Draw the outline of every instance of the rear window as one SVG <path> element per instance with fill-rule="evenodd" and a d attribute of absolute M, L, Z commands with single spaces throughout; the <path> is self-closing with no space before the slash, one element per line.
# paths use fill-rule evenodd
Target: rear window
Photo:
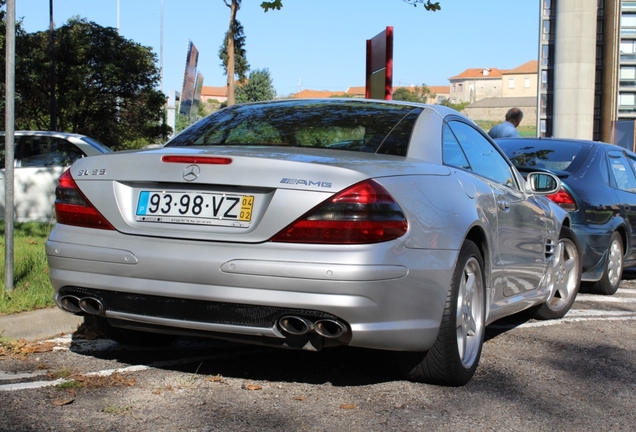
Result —
<path fill-rule="evenodd" d="M 406 156 L 413 126 L 423 108 L 419 107 L 396 105 L 379 102 L 375 103 L 331 100 L 315 101 L 300 100 L 257 104 L 236 105 L 219 111 L 209 116 L 182 132 L 166 144 L 166 147 L 191 146 L 273 146 L 322 148 L 326 149 L 368 152 Z"/>
<path fill-rule="evenodd" d="M 517 168 L 535 169 L 540 168 L 555 171 L 571 171 L 578 166 L 578 161 L 582 159 L 591 147 L 588 144 L 570 141 L 534 140 L 519 139 L 515 140 L 496 140 L 498 144 Z"/>

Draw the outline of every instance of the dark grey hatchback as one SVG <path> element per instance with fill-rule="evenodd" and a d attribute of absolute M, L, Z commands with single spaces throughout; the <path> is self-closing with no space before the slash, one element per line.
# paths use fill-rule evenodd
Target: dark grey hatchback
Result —
<path fill-rule="evenodd" d="M 583 256 L 583 270 L 582 279 L 591 291 L 601 294 L 613 295 L 619 287 L 624 267 L 636 266 L 636 154 L 614 145 L 592 141 L 550 138 L 512 138 L 495 140 L 522 174 L 527 172 L 546 170 L 558 175 L 562 182 L 562 188 L 557 194 L 547 196 L 570 213 L 573 221 L 572 227 L 579 239 Z"/>

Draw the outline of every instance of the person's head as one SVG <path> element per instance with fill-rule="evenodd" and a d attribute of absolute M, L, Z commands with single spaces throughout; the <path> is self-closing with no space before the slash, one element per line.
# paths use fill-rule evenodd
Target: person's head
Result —
<path fill-rule="evenodd" d="M 523 113 L 520 109 L 515 107 L 516 108 L 512 108 L 506 113 L 505 120 L 511 123 L 516 127 L 518 127 L 521 122 L 523 118 Z"/>

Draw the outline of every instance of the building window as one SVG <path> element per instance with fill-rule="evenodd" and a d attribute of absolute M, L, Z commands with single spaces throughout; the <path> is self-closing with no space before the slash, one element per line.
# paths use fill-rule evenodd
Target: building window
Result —
<path fill-rule="evenodd" d="M 529 77 L 525 77 L 524 80 L 524 88 L 530 88 L 530 79 Z"/>
<path fill-rule="evenodd" d="M 550 27 L 551 29 L 551 21 L 549 20 L 543 20 L 542 23 L 542 39 L 545 40 L 550 40 L 551 38 Z"/>
<path fill-rule="evenodd" d="M 550 52 L 549 45 L 542 45 L 541 48 L 541 64 L 544 65 L 548 65 L 548 61 L 550 57 Z"/>
<path fill-rule="evenodd" d="M 636 66 L 621 66 L 620 71 L 620 79 L 623 80 L 636 80 Z"/>
<path fill-rule="evenodd" d="M 458 91 L 461 92 L 463 91 L 463 85 L 462 83 L 458 83 Z"/>
<path fill-rule="evenodd" d="M 540 122 L 540 131 L 543 137 L 545 134 L 547 130 L 547 124 L 545 119 L 541 119 Z"/>
<path fill-rule="evenodd" d="M 515 81 L 514 77 L 510 77 L 508 80 L 508 88 L 513 89 L 515 88 Z"/>
<path fill-rule="evenodd" d="M 632 36 L 636 35 L 636 14 L 621 14 L 621 35 L 626 36 Z"/>
<path fill-rule="evenodd" d="M 542 70 L 541 73 L 541 90 L 547 90 L 548 88 L 548 71 L 546 70 Z"/>
<path fill-rule="evenodd" d="M 621 41 L 620 46 L 620 53 L 623 54 L 632 54 L 635 52 L 635 48 L 634 41 L 630 40 L 628 41 Z"/>
<path fill-rule="evenodd" d="M 634 93 L 620 93 L 619 96 L 619 105 L 623 107 L 632 107 L 636 105 L 636 94 Z"/>
<path fill-rule="evenodd" d="M 552 7 L 552 1 L 550 0 L 543 0 L 543 9 L 544 13 L 549 14 L 550 14 Z"/>
<path fill-rule="evenodd" d="M 544 115 L 547 114 L 547 109 L 548 99 L 547 95 L 543 94 L 540 97 L 540 114 Z"/>

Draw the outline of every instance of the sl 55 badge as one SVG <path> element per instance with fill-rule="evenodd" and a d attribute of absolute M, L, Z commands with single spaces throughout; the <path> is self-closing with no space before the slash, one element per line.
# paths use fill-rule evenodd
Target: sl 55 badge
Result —
<path fill-rule="evenodd" d="M 79 170 L 77 174 L 78 177 L 85 176 L 99 176 L 104 175 L 106 174 L 106 170 L 107 169 L 104 168 L 100 169 L 91 169 Z"/>

